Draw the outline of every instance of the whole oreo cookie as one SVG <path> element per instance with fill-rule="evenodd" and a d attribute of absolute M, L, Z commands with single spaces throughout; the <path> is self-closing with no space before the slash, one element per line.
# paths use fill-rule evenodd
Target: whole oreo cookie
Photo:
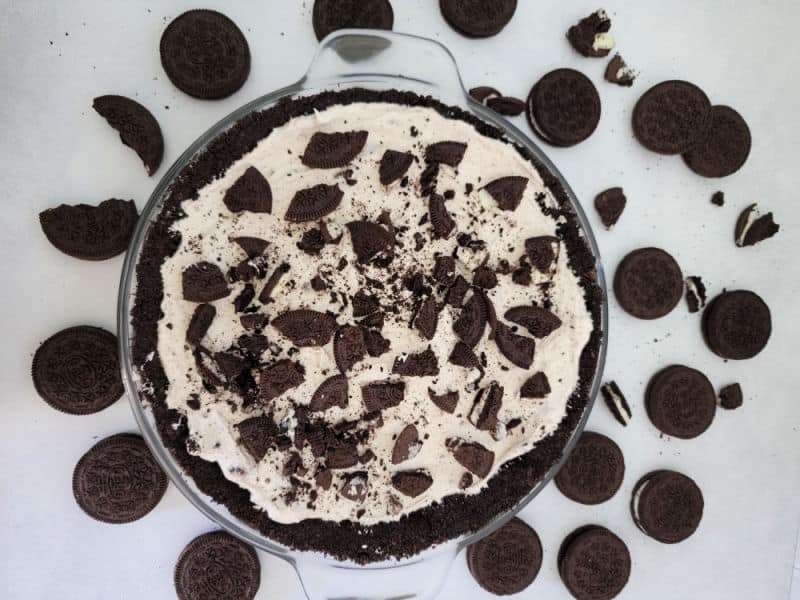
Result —
<path fill-rule="evenodd" d="M 316 0 L 313 9 L 313 26 L 316 37 L 320 41 L 333 31 L 348 28 L 359 28 L 391 30 L 393 26 L 394 17 L 391 3 L 387 0 Z"/>
<path fill-rule="evenodd" d="M 218 99 L 227 97 L 239 90 L 249 75 L 251 58 L 248 43 L 240 29 L 227 16 L 212 10 L 199 9 L 185 12 L 172 21 L 162 35 L 160 43 L 161 62 L 166 73 L 174 85 L 191 96 L 202 99 Z"/>
<path fill-rule="evenodd" d="M 671 255 L 661 249 L 649 247 L 636 250 L 628 254 L 617 267 L 614 279 L 614 291 L 619 304 L 630 314 L 641 319 L 655 319 L 665 316 L 677 305 L 683 294 L 683 276 L 679 266 Z"/>
<path fill-rule="evenodd" d="M 253 548 L 229 534 L 221 531 L 216 531 L 199 536 L 190 542 L 182 552 L 175 567 L 174 582 L 177 595 L 180 600 L 253 600 L 259 588 L 261 566 L 257 555 Z"/>
<path fill-rule="evenodd" d="M 73 494 L 80 507 L 90 516 L 100 521 L 115 524 L 128 523 L 142 518 L 158 504 L 167 487 L 167 478 L 150 452 L 142 438 L 135 434 L 118 434 L 102 440 L 82 456 L 75 468 L 73 475 Z"/>
<path fill-rule="evenodd" d="M 586 431 L 581 436 L 569 457 L 556 476 L 555 481 L 558 488 L 565 496 L 581 504 L 592 505 L 600 504 L 612 498 L 621 486 L 625 471 L 624 457 L 619 447 L 613 440 L 599 433 Z"/>
<path fill-rule="evenodd" d="M 489 2 L 485 0 L 440 0 L 440 9 L 443 16 L 450 26 L 467 37 L 478 38 L 484 38 L 496 35 L 512 20 L 517 7 L 517 0 L 493 0 Z"/>
<path fill-rule="evenodd" d="M 102 329 L 88 326 L 79 326 L 63 330 L 46 340 L 35 353 L 32 365 L 32 376 L 34 385 L 39 395 L 52 407 L 67 414 L 82 415 L 96 413 L 111 405 L 122 396 L 124 391 L 121 379 L 116 336 Z"/>
<path fill-rule="evenodd" d="M 711 123 L 704 138 L 693 148 L 683 155 L 684 160 L 691 170 L 701 176 L 717 178 L 729 176 L 739 170 L 747 160 L 752 146 L 752 139 L 748 125 L 738 112 L 727 106 L 712 106 Z"/>
<path fill-rule="evenodd" d="M 635 523 L 645 534 L 663 543 L 671 544 L 683 541 L 695 532 L 702 518 L 704 503 L 702 492 L 692 479 L 678 472 L 667 470 L 658 470 L 645 475 L 634 487 L 631 503 L 631 512 Z"/>
<path fill-rule="evenodd" d="M 712 351 L 723 358 L 739 360 L 752 358 L 763 350 L 771 336 L 772 326 L 770 309 L 761 297 L 750 291 L 739 290 L 721 293 L 707 307 L 703 315 L 703 329 L 705 340 Z"/>
<path fill-rule="evenodd" d="M 633 127 L 635 135 L 642 145 L 654 152 L 665 154 L 681 154 L 689 151 L 702 141 L 711 123 L 712 111 L 709 99 L 701 89 L 687 81 L 671 80 L 660 83 L 649 90 L 638 100 L 633 113 Z"/>
<path fill-rule="evenodd" d="M 480 586 L 491 593 L 498 595 L 508 595 L 518 593 L 530 586 L 536 578 L 542 565 L 543 552 L 540 540 L 536 532 L 519 518 L 514 518 L 498 530 L 468 547 L 466 556 L 469 570 Z"/>
<path fill-rule="evenodd" d="M 158 168 L 163 157 L 164 145 L 161 129 L 151 112 L 139 103 L 129 98 L 116 95 L 105 95 L 94 99 L 93 108 L 115 129 L 119 132 L 122 142 L 134 150 L 143 162 L 147 171 L 148 175 L 152 175 Z"/>
<path fill-rule="evenodd" d="M 126 250 L 138 219 L 138 213 L 133 200 L 108 199 L 95 206 L 83 204 L 71 205 L 63 204 L 55 208 L 45 210 L 39 214 L 40 225 L 45 235 L 52 245 L 67 255 L 84 260 L 104 260 L 120 254 Z"/>
<path fill-rule="evenodd" d="M 532 88 L 527 101 L 527 116 L 532 130 L 543 140 L 553 145 L 564 147 L 573 146 L 587 139 L 594 131 L 599 123 L 601 112 L 600 98 L 596 88 L 586 76 L 576 70 L 563 68 L 552 71 L 540 79 Z"/>
<path fill-rule="evenodd" d="M 658 372 L 650 381 L 646 390 L 645 399 L 648 416 L 655 426 L 665 434 L 684 439 L 690 439 L 698 436 L 707 430 L 714 418 L 716 407 L 716 396 L 713 387 L 707 377 L 699 371 L 682 365 L 673 365 Z"/>
<path fill-rule="evenodd" d="M 594 525 L 577 529 L 565 539 L 558 554 L 558 567 L 561 578 L 570 593 L 578 600 L 609 600 L 617 596 L 628 582 L 631 570 L 631 557 L 626 544 L 617 536 L 606 528 Z"/>

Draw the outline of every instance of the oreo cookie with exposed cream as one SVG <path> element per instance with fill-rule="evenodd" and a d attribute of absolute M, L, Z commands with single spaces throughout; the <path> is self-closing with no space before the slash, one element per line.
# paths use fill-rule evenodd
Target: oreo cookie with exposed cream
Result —
<path fill-rule="evenodd" d="M 634 521 L 641 531 L 647 535 L 663 543 L 670 544 L 678 543 L 690 537 L 697 529 L 703 516 L 704 502 L 702 492 L 692 479 L 678 472 L 669 470 L 658 470 L 645 475 L 634 487 L 631 502 L 631 511 Z"/>
<path fill-rule="evenodd" d="M 741 212 L 735 227 L 735 242 L 738 247 L 752 246 L 774 236 L 779 231 L 780 226 L 774 222 L 772 211 L 765 214 L 760 213 L 756 204 L 751 204 Z"/>
<path fill-rule="evenodd" d="M 632 417 L 632 411 L 624 395 L 618 385 L 615 381 L 611 381 L 601 386 L 601 393 L 605 403 L 616 420 L 623 426 L 627 426 Z"/>

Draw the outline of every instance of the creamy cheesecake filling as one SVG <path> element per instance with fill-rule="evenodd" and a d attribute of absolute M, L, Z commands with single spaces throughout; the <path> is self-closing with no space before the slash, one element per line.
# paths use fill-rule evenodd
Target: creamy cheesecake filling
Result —
<path fill-rule="evenodd" d="M 452 494 L 477 494 L 504 463 L 529 451 L 558 427 L 578 380 L 579 357 L 593 329 L 580 282 L 570 268 L 568 253 L 562 242 L 553 271 L 542 273 L 534 269 L 531 286 L 514 282 L 511 273 L 497 274 L 497 286 L 486 291 L 501 321 L 508 308 L 548 302 L 563 325 L 537 341 L 531 369 L 516 367 L 499 351 L 487 327 L 474 350 L 485 360 L 484 375 L 476 386 L 479 373 L 447 362 L 457 338 L 452 328 L 459 311 L 446 306 L 440 311 L 435 336 L 427 341 L 410 325 L 415 298 L 405 287 L 386 283 L 383 292 L 371 287 L 385 311 L 382 334 L 391 344 L 389 351 L 377 358 L 368 356 L 348 371 L 349 393 L 347 408 L 334 407 L 314 415 L 332 423 L 361 420 L 366 411 L 359 388 L 369 383 L 401 379 L 391 371 L 397 357 L 431 349 L 438 359 L 439 375 L 405 378 L 404 402 L 382 411 L 383 426 L 359 422 L 365 433 L 358 449 L 360 456 L 375 455 L 366 463 L 332 471 L 333 483 L 327 491 L 316 484 L 314 476 L 324 461 L 314 457 L 308 445 L 298 452 L 303 463 L 291 478 L 283 473 L 293 449 L 272 449 L 258 462 L 241 443 L 237 424 L 253 416 L 270 413 L 291 438 L 297 425 L 296 406 L 306 406 L 321 383 L 338 372 L 331 345 L 297 348 L 269 324 L 262 331 L 272 344 L 264 356 L 264 364 L 287 358 L 304 365 L 304 382 L 269 401 L 244 405 L 239 395 L 221 388 L 209 393 L 198 374 L 192 349 L 184 335 L 197 304 L 182 299 L 182 272 L 200 260 L 216 264 L 225 273 L 245 258 L 243 250 L 229 238 L 248 235 L 271 242 L 264 255 L 269 271 L 284 263 L 291 266 L 271 295 L 274 301 L 259 309 L 271 320 L 288 310 L 306 308 L 335 314 L 339 325 L 354 323 L 350 298 L 371 280 L 385 282 L 390 275 L 431 274 L 437 255 L 455 255 L 457 271 L 471 282 L 474 269 L 483 264 L 496 269 L 506 260 L 515 269 L 528 238 L 556 234 L 559 222 L 544 214 L 541 206 L 557 204 L 534 167 L 507 143 L 482 136 L 467 122 L 445 118 L 432 109 L 379 103 L 357 103 L 294 119 L 278 128 L 191 200 L 181 204 L 186 216 L 172 225 L 183 239 L 176 253 L 162 264 L 164 295 L 158 330 L 158 352 L 170 385 L 166 404 L 186 415 L 190 453 L 219 464 L 225 477 L 249 491 L 252 502 L 279 523 L 295 523 L 312 517 L 332 521 L 353 520 L 366 524 L 397 519 Z M 289 223 L 283 218 L 295 192 L 320 184 L 338 184 L 345 195 L 337 209 L 324 219 L 333 237 L 343 234 L 340 243 L 325 245 L 317 256 L 297 248 L 303 234 L 318 223 Z M 457 227 L 448 239 L 434 239 L 427 219 L 428 201 L 420 196 L 419 181 L 426 147 L 445 140 L 468 144 L 458 168 L 441 165 L 436 191 L 454 191 L 446 206 Z M 359 266 L 345 223 L 366 218 L 374 223 L 387 210 L 398 239 L 395 256 L 388 269 L 373 265 Z M 366 146 L 345 169 L 309 169 L 300 159 L 313 133 L 368 130 Z M 224 195 L 249 167 L 256 167 L 269 182 L 273 196 L 271 213 L 231 212 L 223 201 Z M 228 297 L 213 302 L 217 313 L 202 344 L 212 352 L 228 350 L 244 332 L 233 303 L 246 284 L 235 282 Z M 477 477 L 463 490 L 465 470 L 446 443 L 453 438 L 478 443 L 495 454 L 487 477 Z M 494 381 L 506 390 L 498 417 L 502 425 L 493 431 L 480 431 L 469 419 L 478 389 Z M 507 175 L 529 179 L 519 208 L 504 212 L 482 186 Z M 417 158 L 407 172 L 408 184 L 381 185 L 377 167 L 386 149 L 411 153 Z M 401 493 L 390 483 L 394 474 L 409 471 L 425 471 L 433 483 L 415 498 Z M 398 434 L 413 422 L 421 442 L 406 461 L 393 465 L 391 458 Z M 520 388 L 537 371 L 546 374 L 551 390 L 543 399 L 521 398 Z M 430 400 L 429 389 L 438 394 L 457 391 L 460 399 L 452 415 L 440 409 Z M 329 289 L 317 292 L 310 284 L 316 275 L 328 281 Z M 459 244 L 458 233 L 467 233 L 485 245 Z M 257 294 L 264 281 L 255 281 Z"/>

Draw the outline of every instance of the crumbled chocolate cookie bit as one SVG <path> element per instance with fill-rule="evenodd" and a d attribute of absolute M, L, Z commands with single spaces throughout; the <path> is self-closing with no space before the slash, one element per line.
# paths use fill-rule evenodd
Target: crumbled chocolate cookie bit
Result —
<path fill-rule="evenodd" d="M 523 369 L 527 369 L 531 367 L 533 360 L 535 349 L 535 341 L 531 338 L 514 333 L 511 328 L 502 323 L 498 322 L 496 328 L 495 341 L 498 348 L 505 358 L 515 365 Z"/>
<path fill-rule="evenodd" d="M 353 317 L 358 318 L 366 316 L 376 312 L 380 309 L 380 305 L 376 296 L 361 288 L 351 299 L 353 313 Z"/>
<path fill-rule="evenodd" d="M 244 211 L 259 213 L 271 213 L 272 207 L 272 193 L 270 185 L 257 168 L 250 166 L 226 192 L 223 201 L 226 206 L 231 212 L 238 213 Z"/>
<path fill-rule="evenodd" d="M 404 471 L 393 474 L 391 481 L 392 486 L 403 494 L 410 497 L 417 497 L 428 489 L 432 485 L 433 481 L 432 477 L 427 472 L 420 470 L 413 471 Z"/>
<path fill-rule="evenodd" d="M 358 462 L 358 452 L 355 444 L 340 443 L 339 445 L 328 448 L 325 455 L 326 459 L 326 466 L 331 470 L 346 469 L 355 466 Z"/>
<path fill-rule="evenodd" d="M 619 54 L 615 54 L 606 68 L 604 76 L 606 81 L 625 87 L 631 87 L 637 75 L 636 71 L 629 67 L 624 60 Z"/>
<path fill-rule="evenodd" d="M 355 325 L 345 325 L 340 327 L 336 332 L 333 343 L 333 350 L 336 364 L 342 373 L 346 373 L 351 368 L 362 360 L 367 353 L 367 350 L 362 327 Z"/>
<path fill-rule="evenodd" d="M 444 198 L 436 193 L 432 193 L 429 198 L 429 216 L 433 231 L 434 237 L 440 239 L 447 239 L 456 227 L 456 224 L 447 209 Z"/>
<path fill-rule="evenodd" d="M 711 203 L 717 206 L 722 207 L 725 201 L 725 194 L 721 191 L 717 191 L 712 195 L 711 199 Z"/>
<path fill-rule="evenodd" d="M 614 39 L 610 32 L 611 21 L 607 14 L 604 10 L 599 10 L 582 19 L 568 30 L 567 37 L 573 48 L 585 57 L 606 57 L 615 44 Z"/>
<path fill-rule="evenodd" d="M 433 273 L 433 278 L 440 284 L 450 286 L 455 282 L 456 273 L 455 260 L 453 256 L 440 256 L 435 259 L 435 263 Z"/>
<path fill-rule="evenodd" d="M 262 460 L 269 449 L 274 447 L 280 431 L 271 414 L 266 416 L 251 417 L 237 424 L 236 427 L 239 433 L 241 443 L 257 462 Z"/>
<path fill-rule="evenodd" d="M 417 455 L 422 445 L 419 439 L 418 431 L 414 424 L 408 424 L 400 433 L 397 437 L 395 444 L 393 448 L 391 460 L 392 464 L 399 464 L 407 460 L 412 459 Z"/>
<path fill-rule="evenodd" d="M 301 241 L 296 244 L 298 248 L 307 254 L 312 255 L 319 255 L 326 244 L 325 240 L 320 229 L 312 228 L 303 233 Z"/>
<path fill-rule="evenodd" d="M 632 417 L 632 411 L 623 393 L 615 381 L 611 381 L 601 386 L 601 393 L 605 403 L 616 420 L 623 426 L 627 426 Z"/>
<path fill-rule="evenodd" d="M 470 347 L 474 347 L 481 339 L 488 321 L 487 309 L 482 297 L 479 293 L 474 293 L 466 303 L 459 316 L 453 324 L 453 330 L 463 342 Z"/>
<path fill-rule="evenodd" d="M 232 381 L 238 377 L 246 367 L 245 359 L 233 352 L 216 352 L 214 355 L 214 359 L 220 371 L 228 381 Z"/>
<path fill-rule="evenodd" d="M 449 392 L 442 394 L 437 394 L 429 387 L 428 392 L 429 397 L 434 404 L 443 411 L 452 414 L 455 412 L 459 399 L 459 394 L 457 391 Z"/>
<path fill-rule="evenodd" d="M 350 473 L 343 476 L 343 481 L 339 489 L 340 494 L 347 499 L 357 503 L 362 503 L 366 498 L 368 491 L 368 478 L 366 472 L 358 471 L 360 472 Z"/>
<path fill-rule="evenodd" d="M 519 285 L 525 286 L 529 286 L 532 282 L 532 271 L 530 266 L 527 262 L 523 262 L 512 274 L 512 281 Z"/>
<path fill-rule="evenodd" d="M 307 309 L 299 309 L 284 312 L 272 320 L 271 325 L 298 347 L 309 346 L 323 346 L 329 342 L 336 328 L 336 319 L 329 314 Z"/>
<path fill-rule="evenodd" d="M 230 292 L 224 275 L 218 266 L 206 261 L 201 261 L 186 268 L 182 274 L 182 280 L 183 298 L 188 301 L 202 303 L 212 302 L 228 296 Z"/>
<path fill-rule="evenodd" d="M 429 196 L 435 191 L 439 173 L 439 163 L 429 163 L 425 168 L 420 175 L 420 179 L 419 183 L 420 189 L 420 196 L 425 197 Z"/>
<path fill-rule="evenodd" d="M 735 242 L 737 246 L 742 247 L 754 245 L 775 235 L 779 231 L 780 226 L 774 222 L 772 212 L 762 215 L 758 210 L 756 204 L 752 204 L 743 211 L 737 221 L 735 231 Z"/>
<path fill-rule="evenodd" d="M 258 313 L 248 313 L 240 316 L 240 322 L 243 328 L 250 331 L 262 329 L 267 323 L 267 319 L 265 315 Z"/>
<path fill-rule="evenodd" d="M 449 362 L 455 365 L 470 369 L 474 368 L 481 369 L 482 365 L 472 349 L 466 344 L 460 341 L 455 344 L 454 348 L 449 357 Z"/>
<path fill-rule="evenodd" d="M 467 144 L 451 141 L 444 141 L 429 145 L 425 151 L 425 160 L 429 163 L 436 163 L 445 164 L 454 168 L 458 166 L 462 160 L 467 148 Z"/>
<path fill-rule="evenodd" d="M 204 303 L 197 306 L 190 320 L 186 334 L 186 341 L 191 344 L 195 345 L 200 343 L 210 327 L 216 315 L 216 310 L 214 306 L 208 303 Z"/>
<path fill-rule="evenodd" d="M 452 449 L 455 460 L 470 472 L 479 477 L 484 478 L 490 473 L 494 462 L 494 453 L 478 443 L 474 442 L 468 442 L 461 440 L 451 440 L 448 446 Z"/>
<path fill-rule="evenodd" d="M 371 329 L 366 329 L 363 334 L 367 351 L 370 356 L 376 358 L 381 356 L 390 350 L 390 342 L 382 336 L 381 332 Z"/>
<path fill-rule="evenodd" d="M 368 448 L 364 453 L 359 456 L 359 463 L 363 465 L 368 463 L 377 458 L 373 451 Z"/>
<path fill-rule="evenodd" d="M 525 240 L 525 246 L 526 252 L 533 266 L 540 272 L 544 274 L 551 274 L 557 260 L 560 242 L 559 238 L 552 236 L 539 236 Z"/>
<path fill-rule="evenodd" d="M 343 375 L 339 374 L 331 377 L 322 382 L 312 396 L 309 405 L 309 409 L 314 412 L 319 412 L 327 410 L 335 406 L 343 409 L 348 406 L 348 393 L 349 387 L 347 378 Z"/>
<path fill-rule="evenodd" d="M 414 320 L 414 325 L 423 337 L 428 340 L 432 340 L 436 331 L 438 320 L 438 311 L 434 296 L 428 296 L 421 304 Z"/>
<path fill-rule="evenodd" d="M 464 472 L 461 477 L 459 483 L 459 489 L 465 490 L 472 486 L 473 482 L 473 475 L 468 472 Z"/>
<path fill-rule="evenodd" d="M 540 399 L 546 397 L 551 391 L 549 380 L 544 372 L 537 372 L 528 379 L 523 385 L 520 392 L 521 397 L 524 398 Z"/>
<path fill-rule="evenodd" d="M 290 267 L 287 263 L 283 263 L 275 268 L 275 269 L 268 279 L 259 295 L 259 302 L 263 304 L 268 304 L 273 302 L 272 294 L 282 277 L 289 271 Z"/>
<path fill-rule="evenodd" d="M 368 384 L 361 386 L 362 400 L 368 412 L 379 411 L 399 405 L 403 401 L 405 393 L 405 382 L 398 382 L 388 381 L 386 382 L 377 382 Z"/>
<path fill-rule="evenodd" d="M 191 394 L 189 399 L 187 399 L 186 404 L 189 408 L 195 411 L 201 409 L 201 403 L 198 394 Z"/>
<path fill-rule="evenodd" d="M 406 152 L 401 152 L 389 149 L 385 152 L 380 162 L 379 171 L 380 180 L 382 185 L 388 185 L 401 178 L 405 175 L 414 160 L 414 156 L 410 153 Z"/>
<path fill-rule="evenodd" d="M 365 317 L 359 321 L 359 324 L 365 328 L 383 329 L 385 320 L 383 312 L 379 311 L 371 314 Z"/>
<path fill-rule="evenodd" d="M 594 202 L 596 210 L 604 226 L 608 229 L 612 228 L 618 221 L 626 205 L 626 197 L 621 187 L 614 187 L 604 191 L 597 195 Z"/>
<path fill-rule="evenodd" d="M 378 224 L 366 221 L 354 221 L 346 224 L 349 231 L 353 248 L 359 263 L 364 264 L 368 263 L 387 254 L 393 246 L 395 242 L 394 237 L 385 228 Z"/>
<path fill-rule="evenodd" d="M 485 265 L 477 267 L 473 273 L 473 284 L 484 289 L 492 289 L 498 285 L 497 277 L 493 269 Z"/>
<path fill-rule="evenodd" d="M 481 389 L 477 392 L 474 403 L 468 418 L 471 423 L 479 430 L 486 431 L 495 432 L 499 426 L 498 414 L 502 406 L 502 400 L 504 393 L 504 388 L 496 382 L 491 382 L 489 386 Z"/>
<path fill-rule="evenodd" d="M 310 284 L 311 288 L 315 291 L 323 291 L 327 289 L 328 285 L 320 276 L 316 275 L 311 279 Z"/>
<path fill-rule="evenodd" d="M 287 359 L 283 359 L 269 366 L 262 368 L 260 372 L 259 389 L 259 399 L 263 401 L 269 401 L 281 395 L 287 391 L 302 384 L 305 380 L 305 370 L 299 363 L 293 362 Z"/>
<path fill-rule="evenodd" d="M 253 285 L 248 282 L 234 300 L 234 307 L 237 313 L 243 312 L 250 304 L 255 297 L 255 289 Z"/>
<path fill-rule="evenodd" d="M 457 275 L 453 283 L 450 287 L 445 297 L 445 303 L 456 308 L 461 308 L 465 297 L 470 288 L 468 283 L 461 275 Z"/>
<path fill-rule="evenodd" d="M 248 335 L 243 335 L 238 338 L 238 344 L 240 348 L 258 357 L 270 347 L 269 340 L 263 334 L 250 334 Z"/>
<path fill-rule="evenodd" d="M 231 241 L 239 245 L 246 254 L 249 259 L 253 259 L 262 255 L 269 245 L 269 242 L 260 238 L 254 237 L 243 236 L 239 237 L 231 238 Z"/>
<path fill-rule="evenodd" d="M 438 360 L 430 345 L 426 350 L 420 353 L 412 354 L 404 354 L 397 357 L 394 362 L 392 372 L 394 374 L 409 377 L 425 377 L 438 375 L 439 371 Z"/>
<path fill-rule="evenodd" d="M 506 319 L 524 327 L 536 338 L 544 338 L 562 325 L 561 319 L 547 309 L 532 305 L 528 305 L 510 308 L 504 315 Z"/>
<path fill-rule="evenodd" d="M 332 474 L 330 470 L 326 469 L 321 469 L 315 473 L 314 479 L 318 487 L 325 491 L 329 490 L 332 484 Z"/>
<path fill-rule="evenodd" d="M 697 313 L 706 305 L 706 289 L 702 279 L 698 276 L 688 276 L 685 282 L 686 291 L 685 295 L 688 307 L 690 313 Z"/>
<path fill-rule="evenodd" d="M 508 211 L 515 211 L 521 202 L 523 195 L 528 183 L 528 178 L 517 176 L 509 176 L 497 179 L 486 185 L 483 189 L 494 199 L 501 210 Z"/>
<path fill-rule="evenodd" d="M 743 396 L 740 384 L 734 383 L 735 384 L 728 385 L 722 388 L 719 393 L 719 402 L 721 407 L 728 410 L 733 410 L 743 406 Z"/>

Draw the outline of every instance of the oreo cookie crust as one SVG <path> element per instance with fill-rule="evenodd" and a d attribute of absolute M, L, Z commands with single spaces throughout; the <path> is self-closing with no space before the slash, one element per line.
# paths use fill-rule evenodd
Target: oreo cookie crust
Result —
<path fill-rule="evenodd" d="M 771 312 L 768 306 L 761 297 L 751 291 L 743 290 L 722 292 L 704 309 L 702 325 L 704 337 L 710 349 L 722 358 L 737 360 L 749 359 L 760 353 L 768 343 L 772 330 Z"/>
<path fill-rule="evenodd" d="M 386 521 L 366 526 L 354 521 L 332 522 L 320 519 L 306 519 L 298 524 L 284 524 L 274 521 L 253 505 L 248 492 L 224 477 L 217 464 L 189 454 L 185 447 L 190 433 L 177 411 L 169 410 L 165 402 L 165 390 L 169 386 L 157 349 L 157 318 L 163 287 L 158 265 L 177 248 L 177 240 L 170 235 L 171 226 L 181 218 L 178 208 L 181 202 L 194 198 L 198 190 L 217 177 L 259 141 L 294 117 L 311 114 L 335 105 L 345 106 L 357 102 L 385 102 L 433 109 L 441 115 L 466 121 L 484 136 L 502 140 L 501 132 L 460 110 L 411 93 L 394 91 L 380 92 L 354 89 L 293 100 L 245 117 L 214 142 L 209 152 L 201 155 L 181 173 L 145 244 L 142 258 L 137 266 L 138 287 L 134 315 L 134 360 L 145 381 L 154 384 L 142 394 L 152 407 L 161 436 L 181 466 L 205 494 L 224 504 L 236 517 L 260 530 L 267 537 L 295 549 L 321 551 L 336 557 L 366 563 L 413 555 L 437 543 L 477 530 L 495 516 L 512 508 L 524 497 L 562 455 L 564 445 L 579 421 L 587 402 L 589 389 L 594 374 L 601 337 L 599 323 L 602 296 L 596 284 L 593 256 L 586 245 L 568 198 L 558 180 L 520 147 L 515 149 L 538 170 L 555 200 L 548 214 L 563 221 L 559 228 L 559 236 L 570 255 L 570 265 L 584 291 L 587 306 L 594 328 L 580 356 L 577 387 L 569 400 L 566 414 L 556 430 L 537 444 L 536 450 L 506 463 L 479 494 L 446 496 L 437 506 L 428 506 L 405 515 L 401 524 Z M 361 402 L 357 387 L 355 401 Z"/>
<path fill-rule="evenodd" d="M 586 431 L 581 436 L 569 457 L 555 477 L 556 486 L 566 497 L 581 504 L 596 505 L 607 501 L 615 495 L 623 481 L 625 469 L 624 457 L 619 447 L 613 440 L 599 433 Z"/>
<path fill-rule="evenodd" d="M 440 0 L 440 9 L 443 16 L 450 26 L 457 31 L 468 37 L 477 38 L 484 38 L 496 35 L 512 20 L 517 7 L 517 0 L 494 0 L 490 2 L 483 0 Z"/>
<path fill-rule="evenodd" d="M 118 434 L 102 440 L 83 455 L 76 466 L 73 475 L 73 494 L 79 506 L 90 516 L 100 521 L 113 524 L 127 523 L 140 519 L 152 510 L 162 498 L 167 486 L 167 478 L 141 437 L 135 434 Z"/>
<path fill-rule="evenodd" d="M 313 26 L 316 37 L 320 41 L 334 31 L 347 28 L 359 28 L 389 30 L 393 29 L 394 16 L 392 6 L 389 0 L 315 0 L 313 10 Z"/>
<path fill-rule="evenodd" d="M 199 9 L 186 12 L 174 19 L 162 34 L 160 45 L 161 62 L 166 73 L 174 85 L 189 95 L 201 99 L 220 99 L 231 95 L 240 89 L 249 75 L 251 58 L 248 43 L 241 31 L 232 20 L 220 13 L 212 10 Z"/>
<path fill-rule="evenodd" d="M 693 148 L 683 155 L 683 159 L 692 171 L 704 177 L 715 178 L 725 177 L 731 175 L 740 169 L 745 163 L 751 150 L 752 140 L 748 125 L 738 112 L 727 106 L 712 106 L 710 125 L 704 138 Z"/>
<path fill-rule="evenodd" d="M 617 596 L 623 589 L 629 580 L 631 569 L 631 557 L 626 544 L 617 536 L 606 528 L 594 525 L 590 525 L 578 529 L 568 536 L 561 545 L 558 556 L 558 569 L 562 580 L 570 593 L 578 600 L 609 600 Z"/>
<path fill-rule="evenodd" d="M 713 387 L 707 377 L 699 371 L 682 365 L 674 365 L 659 371 L 650 381 L 646 390 L 645 401 L 648 415 L 653 424 L 662 432 L 670 436 L 686 439 L 697 437 L 707 430 L 714 418 L 716 406 L 716 397 Z"/>
<path fill-rule="evenodd" d="M 643 533 L 663 543 L 672 544 L 683 541 L 692 535 L 698 527 L 703 515 L 704 503 L 702 492 L 692 479 L 678 472 L 667 470 L 659 470 L 645 475 L 634 488 L 631 503 L 631 513 L 635 523 Z"/>
<path fill-rule="evenodd" d="M 637 318 L 650 320 L 660 318 L 671 312 L 681 299 L 683 292 L 683 277 L 680 268 L 672 256 L 659 248 L 641 248 L 628 254 L 617 267 L 614 278 L 614 293 L 619 303 L 625 311 Z"/>
<path fill-rule="evenodd" d="M 182 552 L 176 564 L 174 575 L 175 589 L 179 600 L 253 600 L 260 586 L 260 562 L 254 549 L 226 532 L 216 531 L 198 536 L 188 544 Z"/>
<path fill-rule="evenodd" d="M 680 154 L 690 151 L 704 139 L 712 120 L 712 109 L 709 99 L 700 88 L 686 81 L 673 80 L 663 82 L 649 89 L 638 101 L 633 111 L 633 131 L 640 143 L 653 152 L 664 154 Z"/>
<path fill-rule="evenodd" d="M 150 111 L 140 104 L 129 98 L 115 95 L 108 95 L 95 98 L 93 102 L 93 108 L 115 129 L 119 132 L 122 142 L 134 150 L 143 162 L 147 171 L 148 175 L 152 175 L 158 168 L 162 160 L 164 147 L 163 137 L 158 123 Z"/>
<path fill-rule="evenodd" d="M 594 131 L 599 123 L 601 112 L 601 104 L 598 92 L 593 83 L 584 75 L 576 70 L 563 68 L 552 71 L 540 79 L 532 88 L 527 101 L 527 117 L 532 130 L 543 140 L 553 145 L 563 147 L 573 146 L 587 139 Z"/>
<path fill-rule="evenodd" d="M 63 330 L 50 337 L 38 348 L 33 358 L 32 371 L 33 382 L 37 392 L 50 406 L 62 412 L 77 415 L 93 414 L 107 408 L 121 397 L 124 391 L 120 373 L 117 339 L 114 335 L 102 329 L 88 326 L 79 326 Z"/>
<path fill-rule="evenodd" d="M 519 518 L 514 518 L 498 530 L 468 547 L 466 555 L 469 570 L 479 585 L 484 589 L 496 595 L 506 595 L 517 594 L 531 585 L 536 578 L 542 565 L 543 553 L 540 540 L 535 531 Z"/>

